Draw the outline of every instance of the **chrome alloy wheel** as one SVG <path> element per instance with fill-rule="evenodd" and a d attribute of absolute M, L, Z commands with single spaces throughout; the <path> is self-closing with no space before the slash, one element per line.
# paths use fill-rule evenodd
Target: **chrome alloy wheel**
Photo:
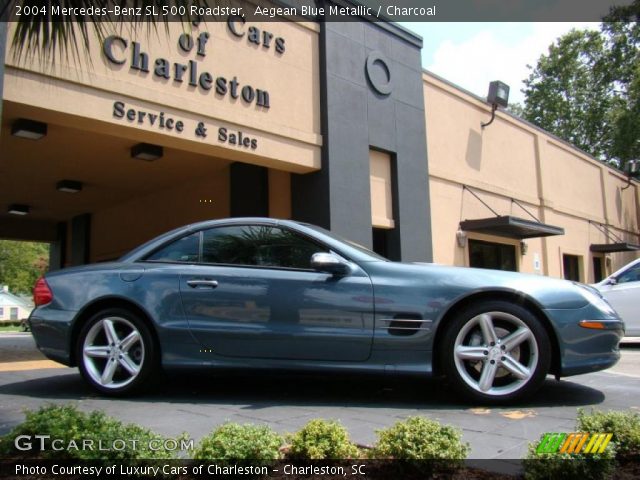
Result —
<path fill-rule="evenodd" d="M 491 396 L 503 396 L 517 391 L 525 385 L 533 376 L 539 361 L 539 351 L 535 335 L 524 321 L 509 313 L 497 311 L 490 311 L 474 316 L 466 322 L 455 338 L 453 351 L 455 368 L 463 381 L 475 391 Z"/>
<path fill-rule="evenodd" d="M 90 329 L 85 336 L 82 348 L 83 364 L 87 373 L 95 383 L 106 389 L 117 389 L 127 386 L 136 379 L 142 368 L 145 358 L 145 349 L 140 331 L 128 320 L 122 317 L 110 316 L 97 321 Z"/>

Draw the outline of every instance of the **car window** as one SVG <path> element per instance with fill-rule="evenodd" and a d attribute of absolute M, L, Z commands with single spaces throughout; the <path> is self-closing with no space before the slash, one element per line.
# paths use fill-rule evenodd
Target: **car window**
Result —
<path fill-rule="evenodd" d="M 153 253 L 146 259 L 149 261 L 168 262 L 191 263 L 196 263 L 199 259 L 200 233 L 198 232 L 181 238 Z"/>
<path fill-rule="evenodd" d="M 617 278 L 617 283 L 626 283 L 631 282 L 640 281 L 640 264 L 637 264 L 632 267 L 628 269 L 621 274 Z"/>
<path fill-rule="evenodd" d="M 203 232 L 202 262 L 255 266 L 266 266 L 286 268 L 310 269 L 311 256 L 315 253 L 329 250 L 296 233 L 281 228 L 266 226 L 229 226 L 209 229 Z"/>
<path fill-rule="evenodd" d="M 350 247 L 360 253 L 364 254 L 368 257 L 370 257 L 369 260 L 376 260 L 380 261 L 389 262 L 390 260 L 366 247 L 323 228 L 318 226 L 306 223 L 302 223 L 305 227 L 309 228 L 340 242 L 345 243 Z"/>

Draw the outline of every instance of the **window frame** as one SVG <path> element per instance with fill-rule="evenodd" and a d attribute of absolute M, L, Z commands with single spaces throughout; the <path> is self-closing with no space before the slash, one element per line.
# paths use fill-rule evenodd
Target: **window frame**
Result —
<path fill-rule="evenodd" d="M 636 275 L 637 280 L 633 280 L 621 281 L 620 279 L 630 272 L 633 272 L 637 270 L 640 271 L 640 263 L 636 263 L 638 264 L 633 265 L 626 269 L 618 275 L 615 277 L 618 284 L 627 284 L 631 283 L 638 282 L 640 281 L 640 275 Z"/>
<path fill-rule="evenodd" d="M 202 257 L 202 230 L 198 231 L 189 231 L 184 234 L 169 240 L 163 243 L 156 248 L 155 248 L 141 259 L 137 260 L 136 262 L 159 264 L 191 265 L 197 265 Z M 198 262 L 186 262 L 167 260 L 155 260 L 148 258 L 175 243 L 197 233 L 198 235 Z"/>
<path fill-rule="evenodd" d="M 225 267 L 277 270 L 308 272 L 318 272 L 312 268 L 303 268 L 263 265 L 256 265 L 225 263 L 220 263 L 202 262 L 204 244 L 203 239 L 205 231 L 223 228 L 236 227 L 266 227 L 278 229 L 289 232 L 300 237 L 309 242 L 318 246 L 322 251 L 332 253 L 347 261 L 352 262 L 342 254 L 337 252 L 328 245 L 304 233 L 283 225 L 276 225 L 268 223 L 245 223 L 241 224 L 226 224 L 209 227 L 204 227 L 198 230 L 186 232 L 185 234 L 171 239 L 154 249 L 137 262 L 143 263 L 180 265 L 215 266 Z M 176 242 L 196 233 L 198 234 L 198 261 L 194 262 L 185 262 L 166 260 L 150 260 L 149 258 L 161 250 Z"/>
<path fill-rule="evenodd" d="M 477 236 L 470 236 L 467 240 L 466 251 L 467 263 L 470 268 L 480 268 L 498 271 L 505 271 L 520 272 L 520 260 L 518 257 L 518 247 L 515 243 L 507 241 L 502 238 L 488 238 Z M 481 267 L 473 265 L 472 250 L 474 244 L 477 246 L 491 247 L 499 250 L 500 259 L 502 258 L 503 252 L 508 249 L 510 258 L 512 256 L 514 268 L 513 270 L 507 270 L 500 268 Z"/>
<path fill-rule="evenodd" d="M 569 281 L 574 281 L 584 283 L 584 256 L 580 253 L 573 253 L 570 251 L 562 251 L 560 261 L 561 259 L 562 271 L 562 278 Z M 577 278 L 570 278 L 569 274 L 570 275 L 572 268 L 566 269 L 567 262 L 571 263 L 571 262 L 575 261 L 575 266 L 576 270 Z M 571 264 L 570 267 L 574 267 Z"/>

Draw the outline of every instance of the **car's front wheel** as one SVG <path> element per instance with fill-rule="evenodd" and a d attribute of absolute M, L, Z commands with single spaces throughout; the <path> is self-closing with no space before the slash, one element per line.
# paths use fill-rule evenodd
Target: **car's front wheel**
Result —
<path fill-rule="evenodd" d="M 155 365 L 156 351 L 152 336 L 147 326 L 139 317 L 124 309 L 108 309 L 95 314 L 82 328 L 78 338 L 76 355 L 80 372 L 85 380 L 100 392 L 111 395 L 127 394 L 139 388 L 149 380 Z"/>
<path fill-rule="evenodd" d="M 548 334 L 537 318 L 528 310 L 521 306 L 504 301 L 484 301 L 472 305 L 459 312 L 446 327 L 441 352 L 441 362 L 446 376 L 454 388 L 471 400 L 493 403 L 503 403 L 526 397 L 539 388 L 548 373 L 551 357 L 551 348 Z"/>

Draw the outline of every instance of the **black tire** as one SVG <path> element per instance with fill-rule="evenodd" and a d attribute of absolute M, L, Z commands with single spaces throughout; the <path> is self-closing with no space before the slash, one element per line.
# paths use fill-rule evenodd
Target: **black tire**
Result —
<path fill-rule="evenodd" d="M 103 310 L 95 314 L 82 326 L 76 346 L 76 357 L 79 370 L 84 380 L 100 393 L 112 396 L 123 396 L 139 390 L 149 382 L 158 367 L 158 350 L 153 337 L 146 323 L 133 313 L 123 308 L 113 308 Z M 115 341 L 111 341 L 115 335 Z"/>
<path fill-rule="evenodd" d="M 446 325 L 440 350 L 440 364 L 447 379 L 453 388 L 470 400 L 482 403 L 500 404 L 512 402 L 527 397 L 535 392 L 542 384 L 549 370 L 551 359 L 551 347 L 548 334 L 538 318 L 524 307 L 505 301 L 479 301 L 463 309 Z"/>

